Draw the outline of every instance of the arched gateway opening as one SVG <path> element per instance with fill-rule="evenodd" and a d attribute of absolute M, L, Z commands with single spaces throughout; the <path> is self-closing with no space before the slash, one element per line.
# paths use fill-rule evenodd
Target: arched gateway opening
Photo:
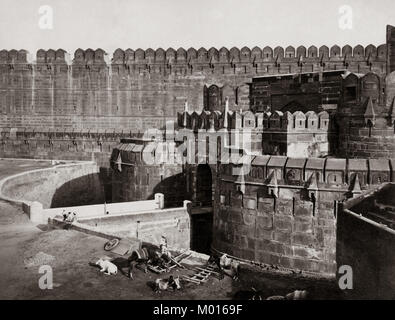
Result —
<path fill-rule="evenodd" d="M 196 184 L 195 195 L 193 203 L 191 218 L 191 248 L 197 252 L 209 254 L 212 240 L 213 216 L 212 193 L 212 174 L 210 166 L 205 164 L 202 164 L 197 166 L 196 175 Z"/>

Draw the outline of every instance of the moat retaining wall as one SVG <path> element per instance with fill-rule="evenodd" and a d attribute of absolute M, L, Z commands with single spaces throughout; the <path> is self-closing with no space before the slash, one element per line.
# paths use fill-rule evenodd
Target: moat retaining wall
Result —
<path fill-rule="evenodd" d="M 91 162 L 82 162 L 56 166 L 54 168 L 35 170 L 8 177 L 1 182 L 0 190 L 2 198 L 18 203 L 40 202 L 44 208 L 52 208 L 85 204 L 95 204 L 104 202 L 103 186 L 100 180 L 99 169 L 95 163 Z"/>
<path fill-rule="evenodd" d="M 96 217 L 77 219 L 81 225 L 86 226 L 100 232 L 100 231 L 117 235 L 120 237 L 134 237 L 148 243 L 160 245 L 162 236 L 166 237 L 169 246 L 173 248 L 182 249 L 190 249 L 191 234 L 190 231 L 190 216 L 186 205 L 183 207 L 168 209 L 160 209 L 144 211 L 138 211 L 122 214 L 116 214 Z M 141 201 L 133 202 L 137 205 Z"/>

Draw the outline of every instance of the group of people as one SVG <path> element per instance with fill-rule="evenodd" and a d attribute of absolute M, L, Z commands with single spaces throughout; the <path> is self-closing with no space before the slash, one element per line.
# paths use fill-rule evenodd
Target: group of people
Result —
<path fill-rule="evenodd" d="M 120 257 L 110 260 L 100 259 L 91 265 L 99 266 L 102 273 L 109 275 L 116 275 L 119 271 L 124 275 L 133 280 L 133 268 L 138 268 L 147 273 L 149 265 L 160 267 L 169 271 L 169 267 L 172 261 L 172 256 L 167 244 L 167 239 L 163 236 L 159 248 L 149 247 L 145 246 L 140 249 L 134 250 L 127 259 Z M 181 288 L 179 277 L 173 277 L 171 274 L 170 277 L 166 279 L 157 279 L 154 284 L 153 290 L 157 292 L 170 289 L 177 290 Z M 128 272 L 124 272 L 126 268 Z"/>
<path fill-rule="evenodd" d="M 133 280 L 133 269 L 136 268 L 140 269 L 147 273 L 149 266 L 155 266 L 164 269 L 168 272 L 171 264 L 174 261 L 171 253 L 168 247 L 166 238 L 162 236 L 162 237 L 159 247 L 154 247 L 144 246 L 140 249 L 134 250 L 128 258 L 116 258 L 109 261 L 104 261 L 101 259 L 95 263 L 101 267 L 101 271 L 107 274 L 117 274 L 118 270 L 124 275 Z M 220 279 L 223 279 L 225 274 L 237 280 L 239 271 L 239 262 L 230 258 L 226 254 L 222 255 L 211 255 L 207 264 L 216 264 L 220 274 Z M 154 291 L 166 290 L 169 288 L 180 289 L 180 282 L 179 277 L 175 278 L 171 276 L 167 279 L 157 279 L 154 287 Z M 65 220 L 69 217 L 74 214 L 69 213 Z M 126 268 L 128 272 L 124 272 Z"/>
<path fill-rule="evenodd" d="M 167 239 L 163 236 L 160 244 L 158 248 L 145 246 L 140 249 L 134 250 L 131 254 L 127 259 L 119 258 L 114 258 L 111 262 L 117 266 L 121 273 L 125 275 L 131 279 L 133 279 L 133 275 L 132 270 L 135 268 L 141 269 L 147 273 L 149 265 L 159 267 L 168 271 L 170 265 L 172 261 L 172 256 L 170 251 L 167 245 Z M 123 270 L 127 268 L 127 273 Z"/>
<path fill-rule="evenodd" d="M 64 209 L 62 213 L 63 219 L 63 221 L 69 223 L 73 223 L 77 218 L 77 214 L 74 212 L 67 212 L 67 214 L 65 210 Z"/>

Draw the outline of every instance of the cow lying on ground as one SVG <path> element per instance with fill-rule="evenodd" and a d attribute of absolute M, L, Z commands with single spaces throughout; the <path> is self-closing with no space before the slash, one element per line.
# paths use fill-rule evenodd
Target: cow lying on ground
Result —
<path fill-rule="evenodd" d="M 118 270 L 117 266 L 109 261 L 107 260 L 100 259 L 94 264 L 100 267 L 100 272 L 104 272 L 104 274 L 111 275 L 116 275 Z"/>

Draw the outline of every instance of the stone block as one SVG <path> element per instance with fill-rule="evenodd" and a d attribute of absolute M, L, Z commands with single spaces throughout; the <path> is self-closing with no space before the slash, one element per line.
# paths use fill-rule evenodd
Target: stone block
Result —
<path fill-rule="evenodd" d="M 238 256 L 243 259 L 249 260 L 250 261 L 254 261 L 255 259 L 255 250 L 242 250 Z"/>
<path fill-rule="evenodd" d="M 255 250 L 257 243 L 258 240 L 254 239 L 256 238 L 247 237 L 248 249 Z"/>
<path fill-rule="evenodd" d="M 281 242 L 272 241 L 271 244 L 270 248 L 270 252 L 282 256 L 292 256 L 293 254 L 293 250 L 292 246 L 286 244 Z"/>
<path fill-rule="evenodd" d="M 251 210 L 246 211 L 248 212 L 243 212 L 242 217 L 243 215 L 243 223 L 250 226 L 255 224 L 256 217 L 255 214 L 251 214 L 249 211 Z"/>
<path fill-rule="evenodd" d="M 274 239 L 274 231 L 270 230 L 261 229 L 257 229 L 257 238 L 262 239 L 270 240 Z"/>
<path fill-rule="evenodd" d="M 269 214 L 274 212 L 274 199 L 270 198 L 261 198 L 258 202 L 258 215 L 261 214 Z"/>
<path fill-rule="evenodd" d="M 308 217 L 313 216 L 313 204 L 309 202 L 296 202 L 295 205 L 295 209 L 294 213 L 295 217 Z"/>
<path fill-rule="evenodd" d="M 274 234 L 273 238 L 274 240 L 284 244 L 291 244 L 291 233 L 289 232 L 285 232 L 275 231 Z"/>
<path fill-rule="evenodd" d="M 306 271 L 315 272 L 320 272 L 320 269 L 321 265 L 319 261 L 312 260 L 306 259 L 300 259 L 297 258 L 293 259 L 293 268 Z"/>
<path fill-rule="evenodd" d="M 301 246 L 294 246 L 292 247 L 293 251 L 293 255 L 296 257 L 299 257 L 309 259 L 319 260 L 323 260 L 325 257 L 322 251 L 312 248 Z"/>
<path fill-rule="evenodd" d="M 300 221 L 294 221 L 293 228 L 293 232 L 300 233 L 312 233 L 313 231 L 313 226 L 311 222 L 312 221 L 302 221 L 298 220 Z"/>
<path fill-rule="evenodd" d="M 286 231 L 291 232 L 292 230 L 292 224 L 291 217 L 284 217 L 276 215 L 274 215 L 274 229 L 277 231 Z"/>
<path fill-rule="evenodd" d="M 263 216 L 259 216 L 256 218 L 257 224 L 257 229 L 260 230 L 272 230 L 273 228 L 273 215 L 269 215 L 271 216 L 267 216 L 261 217 Z"/>
<path fill-rule="evenodd" d="M 244 199 L 243 202 L 243 207 L 247 209 L 255 210 L 257 207 L 257 203 L 255 199 Z"/>
<path fill-rule="evenodd" d="M 292 244 L 294 245 L 298 245 L 307 247 L 309 246 L 313 246 L 315 238 L 314 237 L 312 234 L 302 233 L 296 233 L 292 234 Z"/>
<path fill-rule="evenodd" d="M 282 266 L 280 267 L 288 268 L 292 269 L 294 266 L 294 258 L 290 257 L 282 256 L 278 258 L 278 265 Z"/>

